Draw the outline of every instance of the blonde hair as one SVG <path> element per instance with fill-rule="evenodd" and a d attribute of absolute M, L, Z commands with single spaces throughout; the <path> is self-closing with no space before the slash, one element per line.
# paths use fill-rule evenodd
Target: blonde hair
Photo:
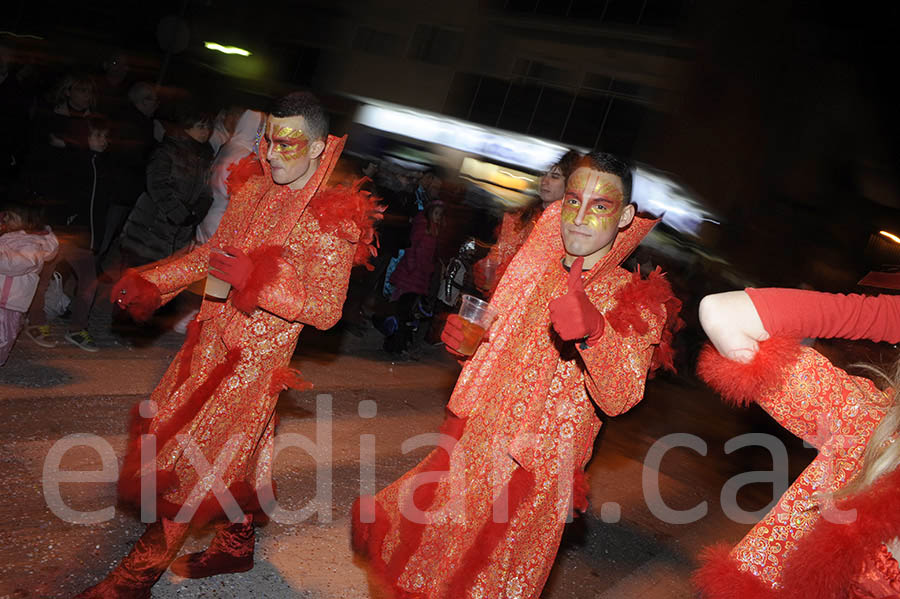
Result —
<path fill-rule="evenodd" d="M 862 460 L 862 467 L 858 474 L 845 486 L 834 493 L 833 498 L 839 500 L 865 491 L 881 476 L 893 471 L 900 463 L 900 443 L 894 442 L 900 429 L 900 393 L 896 393 L 900 386 L 900 358 L 893 366 L 893 372 L 889 374 L 883 370 L 869 365 L 858 365 L 889 384 L 890 406 L 886 414 L 873 433 L 867 444 Z"/>

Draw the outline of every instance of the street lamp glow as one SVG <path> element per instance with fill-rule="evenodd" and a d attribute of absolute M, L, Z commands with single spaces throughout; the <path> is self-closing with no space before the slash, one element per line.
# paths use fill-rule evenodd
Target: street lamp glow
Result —
<path fill-rule="evenodd" d="M 225 54 L 233 54 L 246 57 L 251 55 L 251 52 L 241 48 L 232 46 L 226 46 L 213 42 L 204 42 L 206 48 L 210 50 L 221 52 Z"/>
<path fill-rule="evenodd" d="M 882 230 L 878 233 L 896 243 L 900 244 L 900 237 L 894 234 L 887 231 Z"/>

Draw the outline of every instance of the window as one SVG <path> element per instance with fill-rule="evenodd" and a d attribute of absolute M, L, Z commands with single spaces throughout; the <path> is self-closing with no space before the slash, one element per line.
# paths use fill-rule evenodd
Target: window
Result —
<path fill-rule="evenodd" d="M 584 92 L 575 99 L 562 139 L 563 143 L 590 148 L 594 147 L 596 143 L 612 100 L 609 96 Z"/>
<path fill-rule="evenodd" d="M 410 58 L 437 65 L 450 65 L 456 62 L 461 53 L 463 41 L 463 35 L 461 31 L 430 25 L 423 24 L 418 26 L 414 34 L 410 51 Z"/>
<path fill-rule="evenodd" d="M 527 132 L 535 111 L 541 90 L 539 86 L 522 83 L 514 83 L 510 85 L 509 91 L 503 111 L 498 122 L 498 127 L 512 131 Z"/>
<path fill-rule="evenodd" d="M 372 54 L 384 56 L 399 56 L 402 54 L 404 41 L 401 36 L 394 34 L 377 30 L 366 26 L 359 26 L 352 43 L 352 49 Z"/>
<path fill-rule="evenodd" d="M 562 134 L 562 130 L 567 118 L 574 99 L 572 93 L 564 90 L 545 86 L 541 93 L 529 133 L 537 136 L 555 140 L 559 140 Z"/>
<path fill-rule="evenodd" d="M 496 125 L 504 106 L 509 85 L 508 81 L 487 77 L 482 77 L 471 111 L 469 118 L 474 122 L 490 126 Z"/>

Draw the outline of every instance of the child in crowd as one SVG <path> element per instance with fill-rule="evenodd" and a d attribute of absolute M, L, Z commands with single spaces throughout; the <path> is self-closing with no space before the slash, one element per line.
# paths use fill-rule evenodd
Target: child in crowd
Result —
<path fill-rule="evenodd" d="M 45 262 L 53 258 L 58 251 L 58 241 L 48 227 L 42 227 L 34 210 L 21 207 L 10 207 L 0 212 L 0 367 L 4 364 L 24 324 L 25 316 L 35 294 L 41 270 Z"/>

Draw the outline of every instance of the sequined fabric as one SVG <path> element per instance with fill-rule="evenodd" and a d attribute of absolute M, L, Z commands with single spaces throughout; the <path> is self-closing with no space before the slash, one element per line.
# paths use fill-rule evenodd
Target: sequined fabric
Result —
<path fill-rule="evenodd" d="M 564 525 L 570 515 L 573 471 L 585 467 L 600 427 L 593 403 L 612 416 L 628 410 L 641 399 L 654 345 L 658 342 L 664 320 L 643 311 L 650 324 L 647 334 L 620 336 L 608 326 L 601 343 L 584 351 L 559 341 L 551 330 L 548 302 L 566 291 L 567 272 L 562 266 L 563 249 L 559 233 L 559 205 L 548 208 L 520 252 L 514 257 L 491 302 L 501 311 L 488 336 L 464 368 L 447 407 L 468 421 L 451 455 L 449 472 L 438 485 L 419 544 L 398 577 L 389 583 L 417 597 L 442 598 L 483 526 L 492 519 L 494 500 L 509 483 L 518 465 L 529 471 L 535 482 L 510 518 L 502 538 L 486 560 L 464 597 L 483 599 L 522 599 L 539 597 L 555 557 Z M 631 279 L 618 265 L 656 223 L 641 219 L 620 235 L 610 253 L 587 276 L 586 293 L 602 312 L 614 308 L 614 293 Z M 431 456 L 375 497 L 391 523 L 379 556 L 387 563 L 409 538 L 404 538 L 402 522 L 410 513 L 400 511 L 418 483 L 416 477 L 427 470 Z"/>
<path fill-rule="evenodd" d="M 868 439 L 885 414 L 888 402 L 885 395 L 868 379 L 849 375 L 811 348 L 804 348 L 796 362 L 790 366 L 783 385 L 758 399 L 758 403 L 780 424 L 818 449 L 820 453 L 795 481 L 775 506 L 740 542 L 731 553 L 742 571 L 749 573 L 776 589 L 782 577 L 785 562 L 800 542 L 820 522 L 819 496 L 840 489 L 856 474 Z"/>
<path fill-rule="evenodd" d="M 160 489 L 160 505 L 192 508 L 213 501 L 212 485 L 217 480 L 226 487 L 244 483 L 252 489 L 271 488 L 275 404 L 279 394 L 270 385 L 274 372 L 287 366 L 296 346 L 298 335 L 306 323 L 325 330 L 339 320 L 356 246 L 336 233 L 323 233 L 307 205 L 333 169 L 346 139 L 329 137 L 317 172 L 300 192 L 274 184 L 268 173 L 250 178 L 231 200 L 219 228 L 210 241 L 189 253 L 154 264 L 141 271 L 141 276 L 157 286 L 166 300 L 207 275 L 210 249 L 232 244 L 248 253 L 262 246 L 283 245 L 276 279 L 258 294 L 258 308 L 246 315 L 230 303 L 204 300 L 198 319 L 202 325 L 196 345 L 185 344 L 150 397 L 158 411 L 147 429 L 152 435 L 165 426 L 196 391 L 211 380 L 209 375 L 237 351 L 238 358 L 223 374 L 199 409 L 187 419 L 179 434 L 160 447 L 155 463 L 148 467 L 173 475 L 175 483 Z M 179 372 L 189 366 L 189 373 Z"/>

